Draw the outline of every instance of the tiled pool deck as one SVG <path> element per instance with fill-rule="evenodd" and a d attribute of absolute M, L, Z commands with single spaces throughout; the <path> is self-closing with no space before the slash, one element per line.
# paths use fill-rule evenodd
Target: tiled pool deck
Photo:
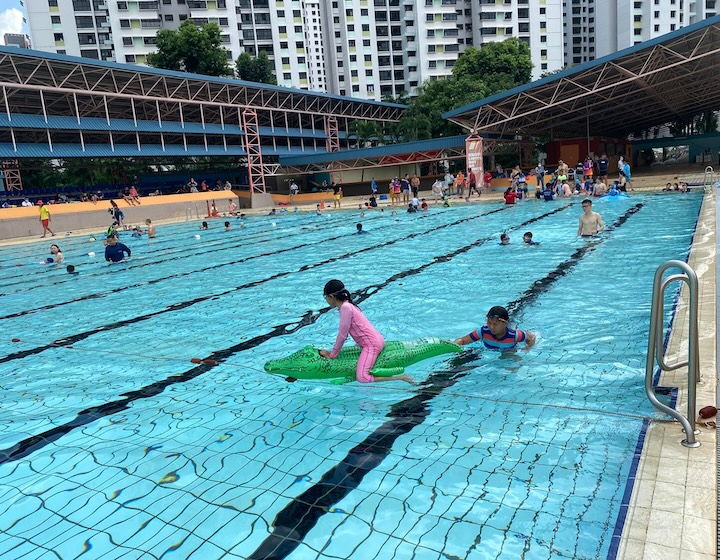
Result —
<path fill-rule="evenodd" d="M 696 437 L 702 445 L 696 449 L 689 449 L 679 444 L 685 436 L 677 422 L 651 422 L 648 428 L 638 467 L 617 557 L 628 560 L 646 559 L 669 560 L 711 560 L 718 557 L 717 525 L 717 431 L 699 424 L 700 434 Z M 716 207 L 715 192 L 705 196 L 688 264 L 699 274 L 699 339 L 701 382 L 697 387 L 697 408 L 716 403 Z M 666 362 L 671 363 L 687 358 L 687 290 L 683 289 L 666 355 Z M 687 412 L 687 367 L 663 374 L 658 385 L 678 388 L 677 410 Z"/>

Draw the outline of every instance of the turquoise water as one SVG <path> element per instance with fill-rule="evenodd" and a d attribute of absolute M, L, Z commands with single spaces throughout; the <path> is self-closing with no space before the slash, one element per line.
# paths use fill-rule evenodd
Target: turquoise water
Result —
<path fill-rule="evenodd" d="M 527 201 L 508 209 L 493 203 L 394 217 L 377 213 L 361 218 L 368 235 L 354 235 L 357 212 L 251 217 L 244 228 L 225 233 L 217 221 L 205 232 L 194 223 L 160 227 L 157 240 L 122 238 L 134 251 L 131 261 L 109 266 L 102 261 L 102 244 L 81 238 L 55 239 L 81 274 L 71 277 L 59 267 L 39 266 L 48 247 L 38 243 L 0 248 L 0 390 L 0 558 L 354 558 L 443 559 L 466 558 L 605 558 L 613 554 L 611 543 L 644 419 L 654 415 L 642 391 L 652 275 L 659 263 L 688 254 L 702 196 L 655 195 L 595 204 L 611 231 L 590 243 L 576 238 L 579 203 Z M 323 306 L 322 285 L 335 276 L 360 296 L 362 310 L 388 340 L 434 336 L 459 337 L 480 325 L 491 305 L 508 305 L 518 326 L 540 335 L 532 351 L 503 356 L 473 346 L 461 355 L 430 359 L 407 369 L 421 386 L 398 383 L 334 385 L 318 381 L 289 382 L 263 373 L 262 364 L 308 344 L 331 347 L 339 317 Z M 531 229 L 540 246 L 523 246 L 521 235 Z M 499 247 L 499 234 L 508 230 L 512 244 Z M 216 359 L 219 365 L 192 364 L 191 358 Z"/>

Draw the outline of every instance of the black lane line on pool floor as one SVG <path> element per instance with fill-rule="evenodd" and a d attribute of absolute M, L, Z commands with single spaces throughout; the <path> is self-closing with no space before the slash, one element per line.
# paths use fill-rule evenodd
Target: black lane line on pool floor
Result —
<path fill-rule="evenodd" d="M 168 313 L 180 310 L 211 299 L 218 298 L 248 288 L 252 288 L 273 280 L 322 266 L 357 255 L 357 250 L 356 250 L 311 264 L 306 264 L 295 270 L 289 270 L 282 272 L 217 293 L 202 296 L 170 305 L 161 310 L 112 323 L 56 340 L 48 344 L 8 354 L 0 359 L 0 364 L 32 356 L 53 348 L 66 347 L 70 346 L 100 332 L 106 332 Z M 502 211 L 502 207 L 478 216 L 474 216 L 432 228 L 416 234 L 412 236 L 425 235 L 465 222 Z M 405 240 L 402 236 L 398 238 L 365 248 L 363 252 L 385 248 Z"/>
<path fill-rule="evenodd" d="M 129 288 L 133 289 L 156 284 L 160 282 L 197 273 L 205 272 L 243 263 L 252 260 L 276 255 L 345 238 L 356 233 L 354 232 L 289 247 L 270 252 L 253 255 L 225 263 L 218 264 L 190 271 L 186 271 L 155 279 L 138 283 L 134 283 L 130 286 L 124 286 L 79 297 L 71 300 L 22 311 L 3 316 L 0 316 L 0 320 L 15 318 L 38 312 L 56 308 L 77 302 L 103 298 L 114 293 L 124 292 Z M 455 221 L 448 225 L 455 225 L 483 217 L 499 211 L 497 209 L 489 212 Z M 392 222 L 383 224 L 377 227 L 373 231 L 381 230 L 396 224 Z M 439 228 L 432 228 L 431 230 L 421 231 L 412 235 L 423 235 Z M 226 247 L 208 252 L 225 251 L 229 249 Z M 427 214 L 418 218 L 426 218 L 432 215 Z M 264 240 L 256 243 L 264 243 L 272 240 Z M 163 261 L 154 261 L 155 264 Z M 432 216 L 438 216 L 440 214 L 433 214 Z M 208 253 L 202 253 L 204 257 Z M 142 266 L 149 264 L 145 262 Z"/>
<path fill-rule="evenodd" d="M 186 243 L 178 250 L 168 250 L 164 240 L 160 241 L 156 239 L 153 250 L 140 254 L 143 260 L 135 259 L 131 261 L 122 269 L 115 268 L 96 271 L 92 276 L 93 279 L 109 274 L 115 274 L 120 270 L 136 270 L 143 267 L 192 257 L 196 253 L 189 252 L 188 249 L 204 249 L 203 256 L 212 253 L 232 250 L 249 242 L 255 245 L 274 241 L 281 235 L 294 233 L 298 229 L 288 226 L 281 229 L 258 231 L 247 231 L 243 237 L 226 237 L 212 240 L 209 245 L 207 238 L 204 242 Z M 52 287 L 64 284 L 73 280 L 64 276 L 59 280 L 50 284 L 41 284 L 3 293 L 0 293 L 0 297 L 4 297 L 33 290 L 40 286 L 45 287 Z M 331 226 L 342 225 L 345 221 L 346 216 L 327 222 L 322 222 L 321 226 Z M 162 253 L 165 258 L 145 262 L 145 258 L 150 257 L 157 253 Z M 3 283 L 3 288 L 18 285 L 25 285 L 26 281 L 7 284 Z M 319 229 L 303 224 L 299 230 Z M 273 234 L 267 239 L 256 239 L 260 236 Z M 41 272 L 49 272 L 55 269 L 47 268 Z M 172 242 L 172 238 L 168 238 L 167 242 Z M 221 235 L 224 235 L 219 230 L 215 230 Z M 65 261 L 70 262 L 70 257 Z M 423 218 L 430 215 L 422 215 Z M 104 264 L 104 261 L 96 264 Z"/>
<path fill-rule="evenodd" d="M 189 381 L 208 371 L 213 365 L 201 364 L 182 373 L 120 395 L 125 398 L 106 403 L 83 410 L 71 421 L 36 435 L 26 438 L 9 448 L 0 450 L 0 465 L 19 460 L 55 441 L 76 428 L 89 424 L 101 418 L 126 410 L 133 401 L 158 395 L 164 391 L 168 386 Z M 325 308 L 315 312 L 308 310 L 299 320 L 274 327 L 272 331 L 219 351 L 213 352 L 209 359 L 221 362 L 237 353 L 253 348 L 275 337 L 293 333 L 301 328 L 315 323 L 321 316 L 333 308 Z M 355 303 L 360 303 L 395 281 L 410 276 L 416 275 L 433 265 L 449 261 L 453 257 L 459 255 L 494 239 L 494 237 L 486 237 L 462 247 L 446 255 L 437 257 L 421 266 L 395 274 L 380 284 L 367 287 L 356 293 Z M 573 205 L 567 205 L 528 220 L 516 226 L 510 227 L 508 231 L 523 228 L 530 224 L 567 209 Z"/>
<path fill-rule="evenodd" d="M 217 293 L 209 294 L 192 299 L 170 305 L 160 310 L 109 324 L 100 326 L 93 329 L 56 340 L 49 344 L 9 354 L 0 359 L 0 364 L 40 353 L 50 349 L 70 346 L 75 343 L 86 339 L 95 334 L 102 332 L 106 332 L 143 321 L 171 312 L 177 311 L 208 300 L 221 297 L 245 289 L 255 287 L 264 283 L 345 259 L 357 255 L 357 249 L 347 253 L 308 265 L 304 265 L 296 270 L 282 272 Z M 482 216 L 475 216 L 450 223 L 444 224 L 416 234 L 412 237 L 429 234 L 465 221 L 476 219 Z M 365 248 L 363 252 L 376 249 L 382 249 L 405 240 L 404 236 L 393 240 L 387 241 Z M 503 207 L 483 214 L 488 215 L 502 211 Z M 568 208 L 568 205 L 560 209 Z"/>
<path fill-rule="evenodd" d="M 280 560 L 285 558 L 297 548 L 323 515 L 329 512 L 331 508 L 358 487 L 362 480 L 389 455 L 397 439 L 425 421 L 430 413 L 429 404 L 434 398 L 466 376 L 475 366 L 471 365 L 480 355 L 478 350 L 469 350 L 451 359 L 449 367 L 444 371 L 430 375 L 416 395 L 392 405 L 387 415 L 390 419 L 377 428 L 362 441 L 352 448 L 340 462 L 325 473 L 317 483 L 295 498 L 277 514 L 273 523 L 273 531 L 250 556 L 246 560 Z M 540 295 L 548 291 L 554 283 L 565 276 L 587 255 L 595 250 L 608 236 L 604 235 L 579 248 L 567 260 L 561 263 L 545 277 L 537 281 L 516 300 L 508 304 L 508 308 L 518 314 L 537 300 Z M 607 229 L 608 234 L 621 226 L 645 204 L 639 203 L 629 209 Z"/>

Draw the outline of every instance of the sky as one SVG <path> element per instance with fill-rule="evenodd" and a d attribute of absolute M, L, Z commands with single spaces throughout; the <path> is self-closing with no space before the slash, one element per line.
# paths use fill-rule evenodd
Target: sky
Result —
<path fill-rule="evenodd" d="M 27 33 L 27 26 L 23 22 L 24 12 L 19 0 L 0 0 L 0 44 L 4 44 L 3 37 L 5 33 Z"/>

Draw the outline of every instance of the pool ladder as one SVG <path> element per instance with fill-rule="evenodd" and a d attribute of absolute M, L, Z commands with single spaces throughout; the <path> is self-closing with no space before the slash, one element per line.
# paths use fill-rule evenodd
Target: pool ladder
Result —
<path fill-rule="evenodd" d="M 677 260 L 670 260 L 659 266 L 654 276 L 650 328 L 646 366 L 645 389 L 648 398 L 654 407 L 679 421 L 687 437 L 681 442 L 684 447 L 695 448 L 701 445 L 696 439 L 695 421 L 696 397 L 696 384 L 700 381 L 698 348 L 699 344 L 698 331 L 698 282 L 696 273 L 687 263 Z M 689 290 L 689 344 L 688 359 L 674 364 L 666 364 L 663 355 L 664 321 L 664 295 L 669 284 L 676 281 L 685 282 Z M 653 382 L 655 361 L 662 371 L 671 371 L 688 366 L 687 402 L 688 410 L 686 416 L 659 401 L 654 391 Z M 679 274 L 673 274 L 663 279 L 664 272 L 672 268 L 680 268 L 683 272 Z"/>
<path fill-rule="evenodd" d="M 703 186 L 706 193 L 712 191 L 712 186 L 717 180 L 716 175 L 712 166 L 706 166 L 704 173 L 703 180 Z"/>

